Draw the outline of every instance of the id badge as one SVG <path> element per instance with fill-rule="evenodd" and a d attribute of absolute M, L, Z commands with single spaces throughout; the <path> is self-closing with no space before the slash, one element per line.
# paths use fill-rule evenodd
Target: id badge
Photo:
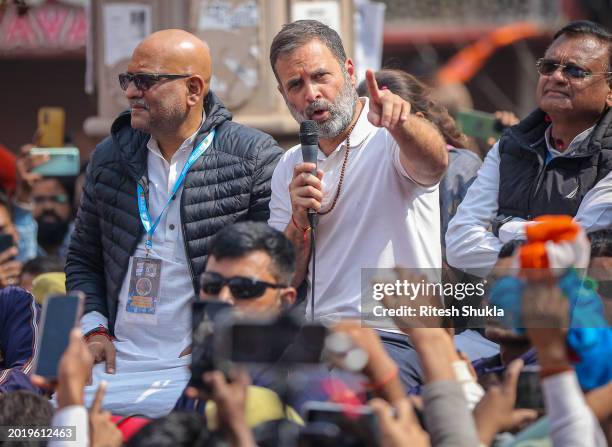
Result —
<path fill-rule="evenodd" d="M 139 321 L 144 323 L 153 324 L 157 324 L 157 318 L 156 311 L 159 300 L 159 296 L 161 272 L 161 259 L 152 258 L 134 257 L 130 274 L 130 281 L 128 297 L 126 308 L 126 319 L 130 321 Z"/>

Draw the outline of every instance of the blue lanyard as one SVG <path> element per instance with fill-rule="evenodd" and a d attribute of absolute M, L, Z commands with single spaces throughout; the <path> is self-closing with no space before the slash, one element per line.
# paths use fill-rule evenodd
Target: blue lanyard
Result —
<path fill-rule="evenodd" d="M 213 129 L 209 134 L 192 152 L 175 183 L 171 194 L 156 220 L 151 225 L 151 218 L 147 206 L 145 194 L 141 185 L 137 184 L 138 207 L 141 221 L 147 233 L 147 238 L 145 245 L 148 252 L 152 247 L 152 237 L 164 213 L 171 202 L 182 185 L 186 177 L 187 172 L 199 157 L 208 149 L 214 138 L 215 132 Z"/>

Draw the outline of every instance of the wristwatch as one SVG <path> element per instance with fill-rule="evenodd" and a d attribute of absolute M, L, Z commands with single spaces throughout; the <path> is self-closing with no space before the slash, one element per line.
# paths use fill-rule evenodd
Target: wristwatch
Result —
<path fill-rule="evenodd" d="M 502 226 L 506 223 L 512 220 L 516 216 L 511 216 L 499 215 L 494 218 L 494 219 L 491 225 L 493 234 L 497 237 L 499 237 L 499 231 Z"/>

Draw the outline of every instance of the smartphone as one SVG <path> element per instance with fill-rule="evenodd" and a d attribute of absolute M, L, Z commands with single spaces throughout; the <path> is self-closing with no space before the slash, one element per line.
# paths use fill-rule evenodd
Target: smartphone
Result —
<path fill-rule="evenodd" d="M 332 427 L 337 427 L 339 436 L 333 445 L 345 447 L 362 446 L 379 446 L 380 435 L 377 418 L 371 407 L 364 405 L 355 405 L 347 406 L 334 403 L 309 401 L 304 404 L 304 410 L 307 427 L 319 426 L 323 429 L 326 425 L 330 428 L 326 430 L 329 434 L 333 433 Z"/>
<path fill-rule="evenodd" d="M 321 324 L 309 323 L 300 326 L 288 318 L 280 318 L 276 320 L 233 320 L 226 326 L 221 328 L 223 336 L 215 338 L 215 355 L 220 365 L 227 360 L 233 363 L 254 364 L 272 364 L 278 362 L 291 365 L 298 364 L 316 364 L 320 363 L 325 342 L 328 332 L 327 328 Z"/>
<path fill-rule="evenodd" d="M 517 387 L 517 394 L 515 408 L 533 409 L 542 415 L 545 411 L 545 407 L 543 395 L 541 387 L 540 376 L 540 368 L 536 365 L 526 365 L 521 371 L 518 378 Z"/>
<path fill-rule="evenodd" d="M 5 251 L 14 246 L 15 246 L 15 242 L 12 235 L 2 232 L 0 232 L 0 253 L 1 253 Z"/>
<path fill-rule="evenodd" d="M 475 110 L 467 109 L 459 109 L 457 116 L 457 121 L 463 133 L 469 136 L 480 138 L 486 141 L 489 138 L 493 138 L 498 139 L 505 128 L 500 121 L 492 114 Z"/>
<path fill-rule="evenodd" d="M 51 148 L 33 147 L 30 152 L 31 155 L 47 155 L 51 158 L 47 162 L 31 170 L 43 176 L 58 177 L 69 177 L 78 176 L 80 172 L 80 156 L 78 148 L 74 147 L 55 147 Z"/>
<path fill-rule="evenodd" d="M 38 111 L 38 130 L 39 134 L 38 145 L 44 147 L 60 147 L 64 145 L 65 133 L 65 112 L 63 108 L 59 107 L 41 107 Z"/>
<path fill-rule="evenodd" d="M 231 312 L 232 306 L 228 303 L 214 299 L 209 299 L 205 300 L 192 302 L 192 344 L 191 375 L 189 386 L 195 387 L 199 389 L 208 390 L 201 378 L 204 373 L 218 369 L 214 362 L 213 350 L 216 319 L 220 316 Z"/>
<path fill-rule="evenodd" d="M 83 309 L 84 295 L 80 291 L 69 295 L 58 295 L 49 297 L 44 303 L 42 313 L 40 326 L 42 330 L 37 341 L 34 362 L 34 373 L 52 380 L 57 379 L 57 371 L 60 360 L 69 343 L 70 331 L 79 324 Z"/>

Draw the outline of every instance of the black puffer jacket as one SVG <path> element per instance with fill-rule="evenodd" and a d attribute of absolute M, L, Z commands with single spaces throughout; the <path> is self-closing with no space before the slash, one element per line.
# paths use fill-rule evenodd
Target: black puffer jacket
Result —
<path fill-rule="evenodd" d="M 112 126 L 111 135 L 99 144 L 93 153 L 87 172 L 87 177 L 66 262 L 67 290 L 72 291 L 80 290 L 86 294 L 85 313 L 96 311 L 108 317 L 111 333 L 114 328 L 119 293 L 132 255 L 145 232 L 139 217 L 136 190 L 139 181 L 147 192 L 147 143 L 149 135 L 131 128 L 129 111 L 119 116 Z M 196 139 L 196 145 L 213 129 L 217 131 L 211 147 L 196 161 L 187 174 L 181 196 L 181 220 L 186 250 L 195 293 L 198 289 L 198 278 L 204 269 L 211 239 L 217 231 L 231 223 L 244 220 L 267 221 L 269 216 L 270 184 L 272 173 L 282 153 L 281 149 L 273 138 L 259 131 L 232 122 L 230 113 L 211 91 L 205 99 L 206 119 Z"/>

